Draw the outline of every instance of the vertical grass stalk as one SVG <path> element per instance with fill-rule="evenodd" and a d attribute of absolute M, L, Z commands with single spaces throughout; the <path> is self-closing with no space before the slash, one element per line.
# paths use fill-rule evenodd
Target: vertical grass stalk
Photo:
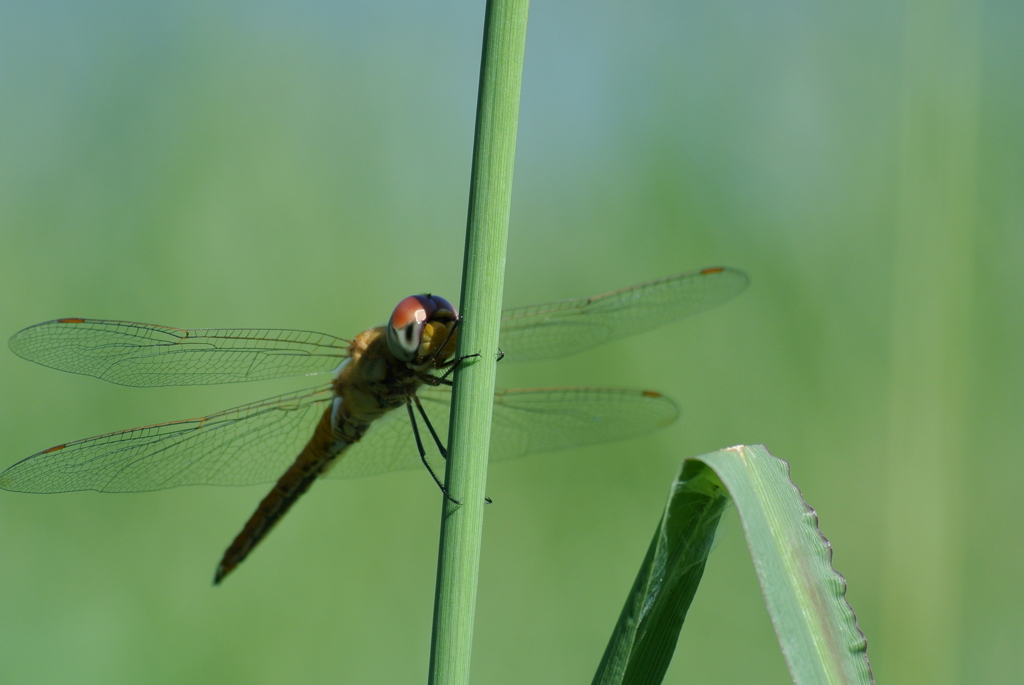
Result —
<path fill-rule="evenodd" d="M 487 0 L 460 307 L 462 318 L 457 355 L 481 354 L 463 363 L 456 372 L 449 436 L 449 455 L 445 487 L 461 504 L 444 501 L 441 527 L 429 679 L 430 685 L 464 685 L 468 683 L 476 596 L 499 326 L 528 6 L 528 0 Z"/>

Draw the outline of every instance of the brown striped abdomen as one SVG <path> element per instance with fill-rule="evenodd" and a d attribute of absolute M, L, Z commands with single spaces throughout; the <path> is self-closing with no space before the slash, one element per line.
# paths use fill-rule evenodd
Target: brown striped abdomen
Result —
<path fill-rule="evenodd" d="M 258 544 L 297 500 L 305 493 L 316 479 L 351 442 L 339 441 L 332 430 L 332 412 L 330 406 L 322 416 L 312 437 L 296 459 L 260 503 L 243 528 L 225 552 L 215 574 L 214 584 L 219 584 Z"/>

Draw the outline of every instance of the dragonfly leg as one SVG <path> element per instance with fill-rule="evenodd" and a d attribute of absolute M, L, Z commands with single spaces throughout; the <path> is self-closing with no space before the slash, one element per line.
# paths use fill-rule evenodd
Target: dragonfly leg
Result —
<path fill-rule="evenodd" d="M 428 373 L 417 373 L 416 378 L 428 385 L 435 387 L 442 385 L 453 387 L 453 382 L 442 377 L 434 376 Z"/>
<path fill-rule="evenodd" d="M 445 373 L 440 376 L 434 376 L 428 373 L 417 374 L 417 378 L 434 387 L 441 385 L 452 386 L 452 381 L 447 379 L 464 360 L 471 358 L 480 357 L 479 353 L 467 355 L 446 362 L 438 367 L 440 369 L 446 369 Z"/>
<path fill-rule="evenodd" d="M 442 443 L 427 415 L 418 396 L 413 395 L 413 399 L 420 414 L 424 422 L 432 436 L 439 451 L 444 459 L 447 460 L 447 450 Z M 485 496 L 485 502 L 488 504 L 493 503 L 490 497 Z M 417 440 L 419 440 L 418 433 Z M 411 412 L 411 406 L 409 410 Z M 421 452 L 422 454 L 422 445 Z"/>
<path fill-rule="evenodd" d="M 449 370 L 446 372 L 449 373 L 460 364 L 464 360 L 469 358 L 480 357 L 479 352 L 474 354 L 467 355 L 449 360 L 437 366 L 436 368 Z"/>
<path fill-rule="evenodd" d="M 442 457 L 447 461 L 447 449 L 442 443 L 427 415 L 418 396 L 413 395 L 413 400 L 419 413 L 428 429 Z M 409 410 L 411 415 L 412 410 L 410 405 Z M 423 451 L 421 445 L 421 452 Z"/>
<path fill-rule="evenodd" d="M 426 453 L 420 435 L 411 403 L 407 401 L 406 405 L 420 456 L 422 462 L 439 488 L 447 499 L 457 505 L 462 503 L 451 496 L 426 459 Z M 431 433 L 435 435 L 435 441 L 437 438 L 432 427 L 430 427 Z M 446 452 L 443 450 L 442 455 L 446 457 Z"/>
<path fill-rule="evenodd" d="M 450 360 L 441 366 L 442 369 L 446 369 L 444 374 L 438 378 L 443 381 L 456 370 L 462 362 L 468 359 L 482 356 L 478 353 L 468 355 L 465 355 L 456 359 Z"/>
<path fill-rule="evenodd" d="M 505 353 L 500 349 L 502 348 L 498 348 L 498 352 L 496 356 L 496 363 L 502 361 L 505 355 Z"/>

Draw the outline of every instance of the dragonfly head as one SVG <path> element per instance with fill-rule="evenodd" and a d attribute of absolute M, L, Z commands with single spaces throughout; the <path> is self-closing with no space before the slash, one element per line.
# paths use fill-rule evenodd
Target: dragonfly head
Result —
<path fill-rule="evenodd" d="M 387 341 L 390 352 L 398 359 L 416 366 L 428 359 L 435 362 L 445 361 L 454 354 L 456 338 L 455 329 L 459 320 L 456 308 L 447 300 L 439 296 L 426 294 L 406 297 L 395 307 L 387 327 Z"/>

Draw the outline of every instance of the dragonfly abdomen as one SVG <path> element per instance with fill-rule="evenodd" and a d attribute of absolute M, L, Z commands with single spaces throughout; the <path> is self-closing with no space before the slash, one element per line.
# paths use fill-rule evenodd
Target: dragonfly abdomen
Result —
<path fill-rule="evenodd" d="M 236 567 L 241 563 L 262 539 L 267 535 L 290 508 L 309 488 L 315 480 L 329 468 L 343 451 L 356 440 L 345 440 L 336 430 L 332 418 L 333 408 L 328 408 L 321 417 L 313 436 L 293 463 L 278 480 L 272 490 L 265 496 L 240 532 L 225 552 L 216 572 L 214 581 L 217 585 Z"/>

